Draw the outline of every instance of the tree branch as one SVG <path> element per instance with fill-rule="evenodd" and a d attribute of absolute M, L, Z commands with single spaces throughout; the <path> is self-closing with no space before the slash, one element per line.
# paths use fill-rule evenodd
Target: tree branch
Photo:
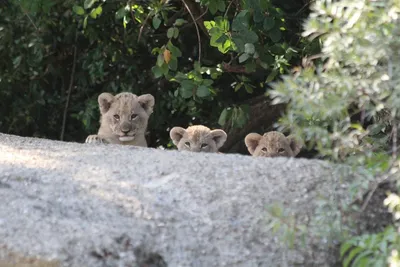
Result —
<path fill-rule="evenodd" d="M 185 1 L 186 0 L 181 0 L 183 3 L 185 7 L 189 13 L 194 23 L 196 29 L 198 40 L 198 47 L 199 45 L 198 52 L 199 56 L 198 59 L 199 64 L 201 64 L 201 41 L 200 34 L 196 20 L 193 15 L 190 9 Z"/>
<path fill-rule="evenodd" d="M 63 141 L 64 139 L 64 137 L 66 125 L 66 121 L 69 104 L 74 81 L 75 70 L 76 66 L 77 44 L 78 30 L 77 32 L 76 30 L 75 37 L 74 47 L 73 54 L 73 60 L 69 86 L 67 96 L 66 102 L 63 115 L 62 130 L 61 129 L 60 140 Z"/>
<path fill-rule="evenodd" d="M 144 22 L 143 23 L 140 28 L 137 42 L 139 42 L 141 38 L 142 33 L 145 25 L 146 25 L 149 18 L 151 14 L 151 13 L 150 11 L 146 18 Z"/>

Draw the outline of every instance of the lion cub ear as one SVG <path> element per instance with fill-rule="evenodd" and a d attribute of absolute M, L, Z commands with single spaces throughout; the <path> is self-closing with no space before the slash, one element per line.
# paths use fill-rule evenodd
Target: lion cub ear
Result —
<path fill-rule="evenodd" d="M 173 127 L 170 131 L 170 137 L 175 145 L 177 146 L 178 145 L 180 141 L 183 137 L 186 132 L 186 130 L 184 128 L 180 127 Z"/>
<path fill-rule="evenodd" d="M 303 143 L 293 135 L 289 135 L 287 138 L 289 145 L 293 152 L 293 157 L 297 155 L 300 151 L 303 146 Z"/>
<path fill-rule="evenodd" d="M 143 94 L 138 97 L 138 101 L 139 103 L 149 116 L 153 111 L 153 109 L 155 102 L 155 101 L 154 97 L 150 94 Z"/>
<path fill-rule="evenodd" d="M 226 132 L 220 129 L 217 129 L 210 131 L 210 135 L 212 139 L 216 144 L 216 146 L 218 149 L 221 148 L 227 139 L 227 135 Z"/>
<path fill-rule="evenodd" d="M 245 138 L 245 144 L 250 154 L 253 155 L 254 152 L 259 143 L 259 142 L 263 136 L 257 133 L 249 133 Z"/>
<path fill-rule="evenodd" d="M 112 103 L 114 100 L 115 99 L 113 95 L 109 93 L 103 93 L 99 95 L 98 99 L 99 107 L 101 114 L 105 114 L 110 108 Z"/>

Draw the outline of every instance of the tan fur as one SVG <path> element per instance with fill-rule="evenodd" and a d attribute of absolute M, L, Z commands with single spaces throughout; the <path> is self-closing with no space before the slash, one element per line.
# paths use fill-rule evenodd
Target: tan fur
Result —
<path fill-rule="evenodd" d="M 195 126 L 190 126 L 186 129 L 179 127 L 175 127 L 170 130 L 170 136 L 173 142 L 177 147 L 179 151 L 205 152 L 216 153 L 222 146 L 225 142 L 227 138 L 226 134 L 223 130 L 219 129 L 212 130 L 202 125 L 193 125 Z"/>
<path fill-rule="evenodd" d="M 149 117 L 153 111 L 155 101 L 153 96 L 149 94 L 146 94 L 138 96 L 134 94 L 125 92 L 113 96 L 111 93 L 103 93 L 99 95 L 98 100 L 101 116 L 100 123 L 100 127 L 97 135 L 89 135 L 85 142 L 88 143 L 103 143 L 129 145 L 147 147 L 147 143 L 145 138 L 145 134 L 147 127 Z"/>
<path fill-rule="evenodd" d="M 256 157 L 295 157 L 300 151 L 303 145 L 292 135 L 286 137 L 282 133 L 274 131 L 266 133 L 262 136 L 256 133 L 252 133 L 248 134 L 245 138 L 245 143 L 247 147 L 250 154 Z"/>

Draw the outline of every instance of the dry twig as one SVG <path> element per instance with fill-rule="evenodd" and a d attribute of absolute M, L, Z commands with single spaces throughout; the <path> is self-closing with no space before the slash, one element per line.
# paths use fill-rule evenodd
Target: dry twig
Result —
<path fill-rule="evenodd" d="M 183 3 L 185 7 L 189 13 L 194 23 L 196 29 L 198 40 L 198 47 L 199 45 L 198 51 L 199 55 L 198 60 L 199 63 L 201 63 L 201 41 L 200 34 L 196 20 L 193 15 L 190 9 L 185 1 L 186 0 L 181 0 Z"/>
<path fill-rule="evenodd" d="M 149 18 L 151 14 L 151 11 L 147 16 L 145 20 L 141 26 L 140 28 L 137 42 L 139 42 L 141 38 L 142 33 L 145 25 L 146 25 Z"/>
<path fill-rule="evenodd" d="M 66 102 L 64 110 L 63 117 L 62 128 L 60 136 L 60 140 L 63 141 L 65 132 L 66 124 L 67 113 L 69 105 L 71 94 L 72 89 L 74 81 L 74 78 L 76 66 L 77 47 L 77 43 L 78 31 L 76 31 L 75 36 L 75 40 L 73 54 L 73 60 L 69 86 L 67 96 Z"/>

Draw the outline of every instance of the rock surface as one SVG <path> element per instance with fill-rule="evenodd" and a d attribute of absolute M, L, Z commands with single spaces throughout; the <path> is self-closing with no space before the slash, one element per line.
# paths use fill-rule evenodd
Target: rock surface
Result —
<path fill-rule="evenodd" d="M 235 266 L 239 267 L 272 266 L 332 266 L 332 257 L 329 253 L 327 244 L 318 244 L 319 250 L 311 253 L 307 246 L 315 248 L 316 244 L 308 244 L 300 249 L 286 250 L 268 227 L 267 207 L 276 202 L 284 203 L 285 209 L 293 211 L 300 223 L 308 221 L 314 210 L 316 200 L 322 195 L 328 198 L 340 193 L 345 184 L 339 183 L 330 165 L 321 161 L 289 158 L 278 158 L 270 159 L 228 154 L 204 154 L 110 145 L 94 145 L 62 142 L 0 134 L 0 266 L 78 266 L 187 267 Z"/>

